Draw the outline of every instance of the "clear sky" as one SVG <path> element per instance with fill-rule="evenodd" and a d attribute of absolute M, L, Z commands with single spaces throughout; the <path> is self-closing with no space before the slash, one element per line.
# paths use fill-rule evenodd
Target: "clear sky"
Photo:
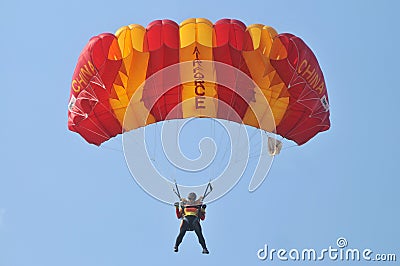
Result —
<path fill-rule="evenodd" d="M 290 250 L 337 248 L 336 239 L 344 236 L 350 249 L 371 249 L 375 254 L 395 253 L 400 262 L 399 176 L 398 171 L 400 146 L 397 138 L 400 132 L 398 102 L 400 95 L 398 84 L 400 58 L 397 47 L 400 4 L 396 1 L 140 1 L 17 1 L 0 0 L 1 59 L 0 69 L 2 100 L 1 107 L 0 242 L 0 266 L 50 266 L 172 265 L 185 263 L 193 265 L 304 265 L 300 261 L 259 260 L 256 252 L 266 245 L 270 248 Z M 278 32 L 290 32 L 302 37 L 316 54 L 326 79 L 331 108 L 331 129 L 302 146 L 284 150 L 275 160 L 267 178 L 258 190 L 250 194 L 247 189 L 250 178 L 246 174 L 231 192 L 208 206 L 203 229 L 211 255 L 203 256 L 194 234 L 188 233 L 178 253 L 171 252 L 179 226 L 172 207 L 149 196 L 134 182 L 126 165 L 119 138 L 107 147 L 99 148 L 88 144 L 78 135 L 67 130 L 67 108 L 71 78 L 79 53 L 91 36 L 106 32 L 115 32 L 120 26 L 135 23 L 145 25 L 156 19 L 168 18 L 178 22 L 191 17 L 204 17 L 214 22 L 222 18 L 238 18 L 247 24 L 260 23 L 273 26 Z M 326 259 L 319 265 L 364 265 L 366 261 L 350 262 Z M 395 265 L 395 262 L 369 262 L 374 264 Z"/>

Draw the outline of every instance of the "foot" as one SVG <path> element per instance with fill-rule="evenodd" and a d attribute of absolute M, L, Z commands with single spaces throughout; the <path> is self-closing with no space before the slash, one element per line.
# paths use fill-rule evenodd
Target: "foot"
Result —
<path fill-rule="evenodd" d="M 178 246 L 175 246 L 174 248 L 174 252 L 178 252 Z"/>
<path fill-rule="evenodd" d="M 205 254 L 209 254 L 209 252 L 207 248 L 203 248 L 203 249 L 202 253 Z"/>

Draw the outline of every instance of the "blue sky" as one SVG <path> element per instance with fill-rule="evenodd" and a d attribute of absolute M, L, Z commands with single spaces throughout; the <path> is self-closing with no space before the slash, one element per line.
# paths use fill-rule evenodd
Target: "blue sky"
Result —
<path fill-rule="evenodd" d="M 143 1 L 139 4 L 132 1 L 4 1 L 0 1 L 0 22 L 2 61 L 0 72 L 2 83 L 1 125 L 0 226 L 0 266 L 95 265 L 146 265 L 186 263 L 193 265 L 256 265 L 271 264 L 300 265 L 304 262 L 260 261 L 256 252 L 266 244 L 275 249 L 312 248 L 320 250 L 335 245 L 338 237 L 346 237 L 349 248 L 370 249 L 377 253 L 395 253 L 400 261 L 399 239 L 400 235 L 398 154 L 399 148 L 398 74 L 400 57 L 397 51 L 399 18 L 397 12 L 400 7 L 397 1 L 201 1 Z M 303 38 L 316 54 L 325 75 L 331 106 L 331 129 L 302 146 L 284 150 L 275 160 L 268 177 L 254 194 L 247 191 L 249 177 L 244 176 L 231 192 L 209 205 L 203 229 L 211 254 L 204 257 L 193 233 L 187 235 L 178 254 L 171 251 L 178 231 L 179 222 L 175 217 L 173 208 L 150 197 L 134 182 L 126 165 L 119 138 L 108 147 L 100 148 L 87 144 L 77 134 L 67 131 L 67 107 L 71 78 L 79 53 L 91 36 L 106 32 L 115 32 L 120 26 L 135 23 L 145 25 L 156 19 L 169 18 L 178 22 L 191 17 L 205 17 L 214 22 L 221 18 L 238 18 L 247 24 L 260 23 L 273 26 L 278 32 L 291 32 Z M 322 265 L 335 265 L 341 262 L 326 260 Z M 347 265 L 361 265 L 366 262 L 343 262 Z M 389 262 L 370 262 L 376 264 L 395 265 Z"/>

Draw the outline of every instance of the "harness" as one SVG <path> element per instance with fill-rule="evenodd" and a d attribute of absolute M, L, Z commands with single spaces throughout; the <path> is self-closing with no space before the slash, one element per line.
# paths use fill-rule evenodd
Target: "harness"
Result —
<path fill-rule="evenodd" d="M 194 231 L 194 224 L 199 221 L 201 214 L 201 206 L 203 205 L 190 205 L 186 206 L 182 206 L 183 216 L 183 220 L 187 222 L 189 226 L 188 225 L 187 231 Z M 185 208 L 187 208 L 188 207 L 195 207 L 197 210 L 197 215 L 185 215 Z"/>
<path fill-rule="evenodd" d="M 187 205 L 183 204 L 178 185 L 176 181 L 177 180 L 174 180 L 175 188 L 173 188 L 173 192 L 177 195 L 180 201 L 180 205 L 182 209 L 183 215 L 182 221 L 183 220 L 187 222 L 189 226 L 188 225 L 187 231 L 194 231 L 194 226 L 195 222 L 199 222 L 200 221 L 202 204 L 192 205 Z M 197 209 L 197 215 L 185 215 L 185 208 L 189 208 L 187 207 L 193 207 Z M 213 189 L 213 188 L 210 181 L 205 189 L 202 200 L 203 199 L 209 195 Z"/>

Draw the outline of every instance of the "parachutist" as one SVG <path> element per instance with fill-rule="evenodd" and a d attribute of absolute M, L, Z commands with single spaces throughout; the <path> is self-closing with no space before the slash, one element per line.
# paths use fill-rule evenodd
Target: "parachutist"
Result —
<path fill-rule="evenodd" d="M 174 205 L 176 209 L 176 214 L 178 219 L 182 219 L 179 235 L 177 236 L 176 241 L 174 248 L 174 252 L 178 252 L 178 248 L 184 237 L 186 231 L 195 231 L 198 238 L 199 242 L 203 249 L 202 254 L 209 254 L 201 228 L 200 221 L 205 219 L 205 211 L 206 205 L 202 203 L 204 197 L 200 196 L 196 201 L 197 195 L 193 192 L 189 193 L 188 199 L 182 198 L 180 203 L 176 202 Z"/>

